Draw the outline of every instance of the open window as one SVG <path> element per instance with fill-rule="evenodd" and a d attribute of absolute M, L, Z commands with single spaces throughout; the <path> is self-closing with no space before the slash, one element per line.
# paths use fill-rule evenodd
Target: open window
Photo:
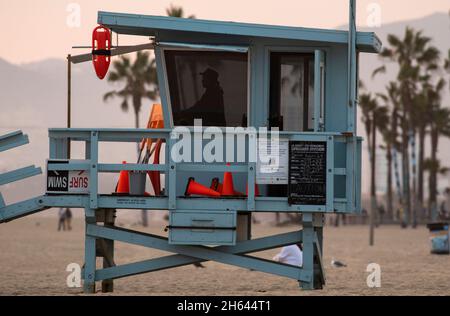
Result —
<path fill-rule="evenodd" d="M 313 53 L 277 52 L 272 52 L 270 56 L 270 114 L 269 121 L 271 127 L 278 127 L 281 131 L 302 132 L 323 131 L 324 119 L 324 53 L 318 50 Z"/>
<path fill-rule="evenodd" d="M 272 52 L 270 60 L 270 123 L 271 127 L 277 127 L 282 131 L 302 132 L 314 130 L 313 118 L 314 112 L 314 54 L 296 53 Z"/>
<path fill-rule="evenodd" d="M 217 51 L 209 49 L 200 50 L 196 49 L 173 49 L 165 49 L 164 53 L 169 89 L 169 94 L 174 126 L 194 126 L 194 119 L 203 119 L 203 126 L 232 127 L 246 127 L 248 115 L 248 56 L 247 52 L 231 51 Z"/>

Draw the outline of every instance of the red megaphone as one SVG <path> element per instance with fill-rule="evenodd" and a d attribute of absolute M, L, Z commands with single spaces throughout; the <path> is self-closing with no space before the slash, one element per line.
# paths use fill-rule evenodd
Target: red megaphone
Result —
<path fill-rule="evenodd" d="M 99 79 L 103 79 L 106 75 L 108 71 L 110 65 L 111 57 L 111 31 L 107 28 L 101 25 L 95 28 L 92 35 L 92 55 L 94 68 L 97 75 Z"/>

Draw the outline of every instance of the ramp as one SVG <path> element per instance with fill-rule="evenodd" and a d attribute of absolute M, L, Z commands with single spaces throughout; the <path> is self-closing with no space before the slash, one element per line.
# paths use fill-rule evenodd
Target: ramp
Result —
<path fill-rule="evenodd" d="M 0 223 L 6 222 L 38 212 L 50 208 L 43 205 L 43 197 L 39 197 L 7 206 L 0 192 Z M 42 169 L 34 165 L 0 174 L 0 186 L 25 179 L 34 176 L 41 174 L 42 173 Z M 20 131 L 16 131 L 5 135 L 0 136 L 0 152 L 12 149 L 29 143 L 29 138 Z"/>

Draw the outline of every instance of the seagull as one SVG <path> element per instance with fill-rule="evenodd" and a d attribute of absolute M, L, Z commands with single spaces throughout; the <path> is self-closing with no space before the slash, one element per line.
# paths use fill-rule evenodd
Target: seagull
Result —
<path fill-rule="evenodd" d="M 340 268 L 347 267 L 347 265 L 341 262 L 336 260 L 333 258 L 332 257 L 331 265 L 336 268 Z"/>

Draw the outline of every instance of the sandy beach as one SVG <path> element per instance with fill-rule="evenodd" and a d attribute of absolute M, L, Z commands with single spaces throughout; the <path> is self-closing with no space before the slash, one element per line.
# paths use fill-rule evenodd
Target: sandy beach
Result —
<path fill-rule="evenodd" d="M 373 248 L 368 247 L 368 228 L 361 226 L 336 228 L 327 226 L 324 235 L 325 245 L 324 256 L 326 265 L 327 285 L 323 291 L 307 292 L 301 290 L 296 281 L 211 262 L 205 263 L 206 269 L 198 269 L 192 266 L 157 272 L 121 279 L 115 281 L 115 295 L 269 295 L 295 296 L 300 295 L 450 295 L 450 257 L 431 255 L 429 251 L 429 235 L 426 228 L 403 230 L 397 227 L 381 227 L 376 232 L 376 244 Z M 65 271 L 69 263 L 83 264 L 84 234 L 84 222 L 79 218 L 74 219 L 72 232 L 56 232 L 56 218 L 36 215 L 9 223 L 0 225 L 0 295 L 82 295 L 82 289 L 66 287 L 66 279 L 69 273 Z M 116 264 L 122 264 L 156 257 L 166 254 L 159 251 L 124 244 L 116 242 Z M 366 268 L 369 263 L 378 263 L 382 268 L 382 283 L 380 289 L 369 289 L 366 283 L 367 275 Z M 253 238 L 296 230 L 300 227 L 291 226 L 280 228 L 262 224 L 253 226 Z M 164 235 L 163 228 L 165 223 L 155 223 L 144 231 Z M 346 268 L 338 269 L 331 266 L 331 258 L 335 258 L 347 264 Z M 276 254 L 278 249 L 255 254 L 270 259 Z M 121 223 L 119 218 L 118 222 L 127 228 L 138 229 L 131 224 Z M 98 283 L 97 291 L 101 288 Z"/>

